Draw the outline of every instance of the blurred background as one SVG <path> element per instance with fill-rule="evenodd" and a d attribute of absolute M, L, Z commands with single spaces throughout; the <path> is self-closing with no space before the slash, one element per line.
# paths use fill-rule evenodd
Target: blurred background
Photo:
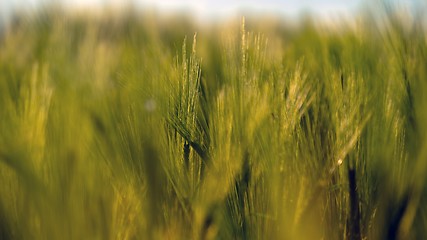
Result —
<path fill-rule="evenodd" d="M 427 52 L 427 0 L 262 0 L 130 0 L 0 0 L 0 239 L 320 239 L 427 239 Z"/>
<path fill-rule="evenodd" d="M 322 1 L 310 0 L 267 0 L 263 1 L 247 0 L 236 0 L 231 1 L 221 0 L 123 0 L 24 0 L 2 0 L 0 3 L 0 14 L 2 22 L 8 21 L 13 11 L 34 11 L 46 5 L 54 5 L 59 6 L 67 10 L 91 10 L 114 9 L 127 8 L 131 7 L 138 10 L 152 10 L 164 13 L 177 12 L 184 12 L 200 20 L 212 20 L 229 17 L 237 14 L 242 11 L 248 12 L 256 14 L 262 13 L 266 13 L 286 16 L 291 18 L 295 18 L 307 13 L 322 18 L 327 18 L 333 16 L 351 16 L 363 8 L 372 6 L 381 1 L 351 0 L 326 0 Z M 414 10 L 427 6 L 424 0 L 388 0 L 383 2 L 397 3 L 404 7 Z"/>

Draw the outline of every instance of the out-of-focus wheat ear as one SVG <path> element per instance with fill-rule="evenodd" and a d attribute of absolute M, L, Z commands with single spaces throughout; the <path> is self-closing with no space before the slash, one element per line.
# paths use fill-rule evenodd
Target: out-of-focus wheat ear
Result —
<path fill-rule="evenodd" d="M 165 184 L 164 180 L 165 178 L 161 164 L 159 154 L 157 150 L 153 144 L 148 141 L 143 142 L 144 157 L 145 177 L 147 189 L 147 194 L 146 194 L 148 202 L 147 204 L 148 218 L 148 232 L 147 232 L 149 239 L 153 239 L 153 238 L 161 225 L 163 216 L 162 211 L 163 213 L 162 207 L 164 202 L 165 190 Z"/>
<path fill-rule="evenodd" d="M 248 189 L 251 176 L 249 158 L 249 152 L 245 151 L 243 158 L 242 169 L 241 167 L 240 177 L 236 180 L 235 184 L 235 188 L 237 192 L 238 207 L 239 213 L 238 211 L 239 217 L 237 218 L 241 221 L 237 224 L 241 227 L 241 231 L 240 229 L 242 239 L 248 239 L 248 223 L 247 219 L 248 217 L 246 213 L 247 211 L 247 207 L 249 204 L 247 203 L 248 199 Z"/>
<path fill-rule="evenodd" d="M 3 203 L 0 203 L 0 239 L 5 240 L 9 240 L 16 239 L 16 237 L 13 237 L 13 235 L 11 225 L 7 216 L 7 215 L 4 210 L 4 208 L 1 204 Z"/>
<path fill-rule="evenodd" d="M 359 196 L 356 175 L 356 171 L 355 167 L 351 167 L 349 163 L 348 168 L 349 193 L 350 209 L 350 215 L 348 221 L 348 239 L 353 240 L 361 240 L 362 238 L 360 226 L 360 221 L 361 215 L 359 207 Z"/>
<path fill-rule="evenodd" d="M 388 208 L 390 209 L 386 209 L 387 212 L 385 221 L 386 221 L 385 227 L 386 235 L 386 239 L 392 240 L 399 239 L 399 230 L 406 212 L 407 212 L 408 206 L 410 202 L 410 194 L 406 193 L 400 200 L 396 205 L 389 205 Z"/>

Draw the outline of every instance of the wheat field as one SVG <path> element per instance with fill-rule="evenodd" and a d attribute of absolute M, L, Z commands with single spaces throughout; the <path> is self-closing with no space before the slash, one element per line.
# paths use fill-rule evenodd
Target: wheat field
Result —
<path fill-rule="evenodd" d="M 75 14 L 49 9 L 30 16 L 18 14 L 0 35 L 0 239 L 355 239 L 424 239 L 427 235 L 427 31 L 424 16 L 403 14 L 397 9 L 383 8 L 380 15 L 362 14 L 352 22 L 343 22 L 338 25 L 320 24 L 308 17 L 293 26 L 272 18 L 244 17 L 202 27 L 182 16 L 169 19 L 130 11 L 125 14 L 105 13 L 101 15 Z"/>

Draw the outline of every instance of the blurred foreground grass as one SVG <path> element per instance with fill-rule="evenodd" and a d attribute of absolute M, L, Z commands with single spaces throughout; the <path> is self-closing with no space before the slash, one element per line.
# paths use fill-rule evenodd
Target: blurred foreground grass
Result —
<path fill-rule="evenodd" d="M 93 16 L 74 16 L 52 11 L 31 17 L 17 17 L 0 37 L 0 239 L 421 239 L 427 237 L 427 31 L 421 22 L 395 12 L 386 12 L 380 22 L 367 14 L 352 24 L 318 26 L 308 19 L 295 28 L 272 21 L 235 21 L 200 30 L 188 21 L 176 18 L 173 23 L 135 14 Z"/>

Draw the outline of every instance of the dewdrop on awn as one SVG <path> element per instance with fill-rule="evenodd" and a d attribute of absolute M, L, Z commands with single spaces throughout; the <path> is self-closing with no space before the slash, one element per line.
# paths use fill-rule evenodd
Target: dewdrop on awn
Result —
<path fill-rule="evenodd" d="M 341 158 L 337 160 L 336 165 L 334 165 L 330 168 L 329 172 L 332 174 L 338 167 L 342 165 L 343 161 L 342 158 Z"/>

